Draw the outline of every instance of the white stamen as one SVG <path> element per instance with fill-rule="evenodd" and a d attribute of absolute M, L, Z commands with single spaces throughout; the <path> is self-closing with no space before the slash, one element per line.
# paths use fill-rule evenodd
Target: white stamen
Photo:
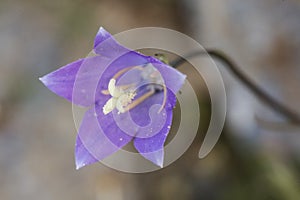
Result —
<path fill-rule="evenodd" d="M 116 80 L 115 79 L 111 79 L 109 82 L 108 87 L 109 94 L 113 97 L 109 99 L 103 107 L 103 112 L 105 115 L 111 112 L 112 110 L 116 108 L 119 112 L 117 113 L 123 113 L 126 111 L 125 108 L 127 106 L 131 103 L 136 94 L 135 92 L 131 91 L 126 91 L 122 89 L 122 86 L 118 87 L 114 84 L 116 84 Z"/>
<path fill-rule="evenodd" d="M 111 112 L 116 108 L 119 114 L 128 111 L 141 103 L 146 99 L 153 95 L 157 89 L 163 90 L 164 94 L 164 99 L 161 107 L 158 112 L 161 112 L 164 107 L 166 103 L 167 90 L 162 77 L 158 70 L 151 64 L 147 64 L 145 67 L 137 66 L 125 68 L 116 73 L 109 82 L 107 90 L 101 90 L 102 94 L 106 95 L 110 95 L 112 96 L 106 103 L 103 107 L 103 112 L 105 115 Z M 132 69 L 136 69 L 141 70 L 141 78 L 149 84 L 147 88 L 149 91 L 141 96 L 137 99 L 133 101 L 136 94 L 132 89 L 138 85 L 136 83 L 132 84 L 116 86 L 116 79 L 123 74 Z"/>
<path fill-rule="evenodd" d="M 116 80 L 114 79 L 110 79 L 108 86 L 108 90 L 111 96 L 115 97 L 119 97 L 123 94 L 122 90 L 116 87 Z"/>
<path fill-rule="evenodd" d="M 111 112 L 116 106 L 117 99 L 113 97 L 109 99 L 103 107 L 103 112 L 105 115 Z"/>

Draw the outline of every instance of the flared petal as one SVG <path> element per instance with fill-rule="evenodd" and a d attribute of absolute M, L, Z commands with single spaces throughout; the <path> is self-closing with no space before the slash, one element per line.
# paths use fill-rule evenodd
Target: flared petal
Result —
<path fill-rule="evenodd" d="M 99 77 L 103 72 L 105 70 L 105 66 L 109 64 L 109 59 L 99 56 L 89 57 L 84 59 L 80 59 L 56 70 L 40 78 L 44 85 L 53 92 L 62 97 L 72 102 L 77 105 L 86 106 L 93 105 L 98 96 L 94 94 L 99 80 Z"/>
<path fill-rule="evenodd" d="M 60 96 L 65 98 L 70 101 L 72 101 L 72 97 L 74 82 L 77 73 L 84 60 L 85 59 L 80 59 L 67 65 L 40 78 L 39 79 L 45 86 L 53 92 Z"/>
<path fill-rule="evenodd" d="M 112 117 L 107 116 L 102 113 L 102 108 L 96 106 L 87 111 L 80 126 L 79 132 L 77 138 L 75 152 L 76 168 L 78 169 L 86 165 L 99 161 L 112 154 L 124 146 L 131 141 L 132 137 L 128 135 L 118 128 Z M 97 113 L 101 113 L 99 117 Z"/>
<path fill-rule="evenodd" d="M 164 152 L 163 148 L 171 126 L 172 120 L 172 111 L 174 106 L 176 102 L 176 96 L 171 92 L 173 91 L 168 90 L 167 95 L 167 102 L 163 109 L 160 111 L 164 97 L 164 94 L 161 92 L 155 94 L 139 104 L 139 105 L 128 112 L 120 115 L 115 115 L 115 119 L 119 122 L 119 126 L 128 133 L 130 134 L 134 133 L 134 145 L 138 152 L 147 159 L 162 168 L 164 156 Z"/>
<path fill-rule="evenodd" d="M 90 106 L 94 104 L 101 99 L 101 90 L 107 89 L 108 83 L 111 78 L 115 74 L 119 71 L 129 66 L 136 66 L 146 64 L 148 56 L 144 56 L 134 51 L 130 51 L 113 60 L 106 57 L 101 56 L 89 57 L 84 59 L 80 59 L 56 70 L 40 78 L 44 85 L 48 88 L 53 92 L 77 105 L 84 106 Z"/>
<path fill-rule="evenodd" d="M 179 91 L 182 86 L 183 85 L 186 78 L 186 75 L 183 74 L 179 71 L 166 64 L 165 64 L 153 57 L 148 57 L 148 61 L 159 71 L 164 80 L 164 82 L 167 88 L 173 92 L 175 94 Z"/>
<path fill-rule="evenodd" d="M 150 122 L 152 127 L 155 132 L 147 131 L 147 129 L 141 128 L 138 131 L 137 136 L 134 140 L 134 145 L 137 150 L 141 155 L 155 164 L 163 168 L 164 152 L 164 144 L 170 130 L 172 122 L 172 112 L 174 102 L 176 102 L 176 98 L 174 94 L 170 91 L 168 93 L 168 104 L 164 110 L 159 113 L 157 111 L 155 112 L 158 118 L 162 118 L 158 115 L 166 116 L 158 123 L 153 121 Z M 137 113 L 132 113 L 133 118 L 137 119 Z M 155 102 L 157 101 L 155 97 L 148 100 Z M 144 123 L 140 120 L 139 121 L 140 123 Z M 140 118 L 144 118 L 141 115 Z M 163 120 L 163 124 L 161 123 Z M 149 137 L 146 136 L 149 135 Z"/>
<path fill-rule="evenodd" d="M 80 169 L 80 168 L 85 166 L 88 165 L 92 164 L 96 162 L 98 162 L 98 160 L 92 155 L 91 154 L 82 143 L 81 140 L 79 136 L 77 136 L 75 146 L 75 161 L 76 169 Z"/>
<path fill-rule="evenodd" d="M 98 32 L 95 38 L 94 45 L 94 50 L 97 54 L 106 56 L 115 59 L 127 53 L 133 51 L 119 44 L 113 37 L 113 36 L 102 27 L 100 27 Z M 176 94 L 179 90 L 183 84 L 186 77 L 184 74 L 155 58 L 150 56 L 145 56 L 137 52 L 135 52 L 137 55 L 147 59 L 147 60 L 148 61 L 144 63 L 150 63 L 154 65 L 158 70 L 161 74 L 163 77 L 166 85 L 172 92 Z"/>
<path fill-rule="evenodd" d="M 130 51 L 130 50 L 125 47 L 121 45 L 114 39 L 110 33 L 106 31 L 103 27 L 100 27 L 96 35 L 94 42 L 94 49 L 95 53 L 103 56 L 110 57 L 115 57 L 115 55 L 120 54 L 118 55 L 123 54 Z"/>

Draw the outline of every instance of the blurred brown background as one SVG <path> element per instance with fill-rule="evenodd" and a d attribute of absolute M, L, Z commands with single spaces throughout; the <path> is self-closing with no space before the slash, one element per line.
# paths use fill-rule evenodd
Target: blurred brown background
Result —
<path fill-rule="evenodd" d="M 76 131 L 72 117 L 71 104 L 48 91 L 38 80 L 39 77 L 70 62 L 86 55 L 92 49 L 93 39 L 100 25 L 112 33 L 143 26 L 156 26 L 170 28 L 187 34 L 199 41 L 203 46 L 221 49 L 229 55 L 241 66 L 243 71 L 270 94 L 300 114 L 300 97 L 299 93 L 300 79 L 300 0 L 188 0 L 184 1 L 176 0 L 71 0 L 39 0 L 0 0 L 0 181 L 0 200 L 35 199 L 73 199 L 110 199 L 114 200 L 161 199 L 250 200 L 254 199 L 295 200 L 300 199 L 300 133 L 299 128 L 291 126 L 264 127 L 260 121 L 282 122 L 283 118 L 259 102 L 243 85 L 238 82 L 220 65 L 221 71 L 224 77 L 228 99 L 228 112 L 226 126 L 220 140 L 210 155 L 201 161 L 197 156 L 209 117 L 209 99 L 204 88 L 199 90 L 204 94 L 199 94 L 202 120 L 198 137 L 186 153 L 177 161 L 170 166 L 157 172 L 136 175 L 117 172 L 99 164 L 86 167 L 78 171 L 75 170 L 73 153 Z"/>

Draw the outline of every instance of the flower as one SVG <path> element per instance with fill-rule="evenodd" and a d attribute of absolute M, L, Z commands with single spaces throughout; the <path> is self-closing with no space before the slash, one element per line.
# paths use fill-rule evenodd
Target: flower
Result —
<path fill-rule="evenodd" d="M 94 48 L 95 56 L 80 59 L 44 76 L 40 79 L 44 85 L 53 92 L 77 105 L 88 107 L 80 126 L 76 140 L 75 153 L 76 169 L 97 162 L 114 153 L 132 141 L 137 151 L 148 160 L 161 167 L 163 166 L 164 152 L 163 148 L 172 123 L 172 111 L 176 103 L 176 94 L 183 84 L 186 76 L 159 60 L 153 57 L 144 55 L 121 46 L 106 30 L 100 27 L 94 42 Z"/>

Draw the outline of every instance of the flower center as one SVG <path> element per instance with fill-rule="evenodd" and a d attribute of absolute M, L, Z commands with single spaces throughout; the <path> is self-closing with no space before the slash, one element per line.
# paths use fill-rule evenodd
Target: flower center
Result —
<path fill-rule="evenodd" d="M 132 101 L 136 94 L 133 90 L 125 91 L 127 90 L 122 89 L 122 87 L 116 87 L 116 80 L 114 79 L 110 79 L 108 86 L 108 90 L 110 95 L 112 96 L 106 103 L 103 108 L 103 113 L 106 114 L 110 113 L 112 110 L 116 108 L 118 111 L 118 113 L 124 113 L 126 110 L 126 106 L 128 106 Z"/>
<path fill-rule="evenodd" d="M 111 112 L 115 109 L 118 109 L 118 114 L 123 113 L 132 109 L 153 95 L 157 92 L 164 91 L 164 97 L 161 109 L 157 112 L 161 112 L 166 103 L 166 97 L 167 93 L 165 84 L 162 77 L 157 69 L 151 64 L 148 64 L 144 66 L 137 66 L 125 68 L 117 72 L 110 80 L 108 86 L 108 90 L 101 90 L 102 94 L 107 95 L 111 95 L 111 97 L 106 103 L 103 107 L 103 112 L 105 115 Z M 116 82 L 118 77 L 119 77 L 128 71 L 135 69 L 140 70 L 140 75 L 141 81 L 138 83 L 134 83 L 126 85 L 122 85 L 116 86 Z M 137 87 L 140 85 L 147 85 L 145 93 L 135 99 L 136 95 L 137 95 L 137 91 L 141 91 Z"/>

